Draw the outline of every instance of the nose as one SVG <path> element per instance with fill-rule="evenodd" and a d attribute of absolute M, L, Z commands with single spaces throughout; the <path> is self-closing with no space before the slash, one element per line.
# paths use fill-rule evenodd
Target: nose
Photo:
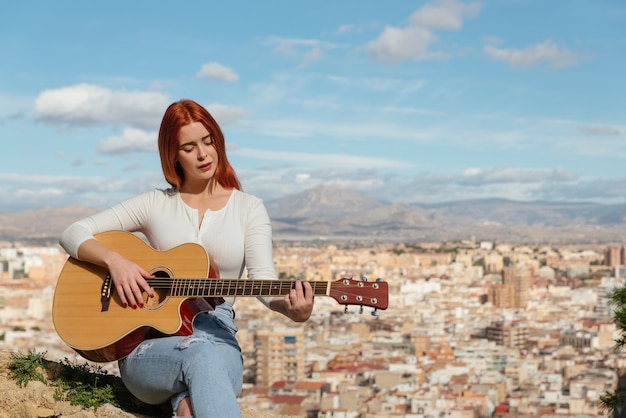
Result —
<path fill-rule="evenodd" d="M 197 156 L 198 160 L 202 161 L 203 160 L 207 157 L 208 153 L 204 146 L 202 146 L 202 145 L 198 147 L 198 154 Z"/>

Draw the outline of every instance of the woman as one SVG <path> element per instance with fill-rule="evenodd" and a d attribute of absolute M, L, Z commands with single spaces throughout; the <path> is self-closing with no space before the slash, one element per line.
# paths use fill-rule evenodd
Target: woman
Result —
<path fill-rule="evenodd" d="M 166 190 L 153 190 L 122 202 L 108 209 L 70 225 L 62 234 L 60 243 L 72 257 L 104 267 L 108 270 L 121 303 L 130 310 L 143 307 L 142 291 L 151 296 L 150 281 L 153 276 L 135 263 L 94 239 L 94 234 L 110 230 L 142 232 L 155 250 L 166 250 L 184 243 L 194 242 L 203 245 L 223 277 L 241 277 L 246 267 L 249 279 L 277 279 L 273 265 L 271 226 L 265 207 L 260 199 L 242 192 L 238 178 L 226 156 L 224 136 L 219 126 L 206 109 L 189 99 L 170 104 L 164 115 L 159 132 L 158 145 L 163 173 L 171 188 Z M 176 416 L 217 417 L 233 418 L 241 415 L 237 401 L 242 385 L 242 357 L 235 333 L 233 298 L 229 298 L 210 312 L 201 313 L 194 319 L 194 335 L 185 337 L 172 336 L 144 341 L 119 363 L 121 376 L 128 389 L 145 403 L 158 404 L 170 399 Z M 265 305 L 297 322 L 307 321 L 313 309 L 313 293 L 309 283 L 299 281 L 285 298 L 261 299 Z"/>

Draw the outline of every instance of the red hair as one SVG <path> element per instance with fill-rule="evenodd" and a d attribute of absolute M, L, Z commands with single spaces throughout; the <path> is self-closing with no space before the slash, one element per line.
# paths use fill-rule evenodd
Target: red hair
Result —
<path fill-rule="evenodd" d="M 218 163 L 215 174 L 215 180 L 223 187 L 241 190 L 241 185 L 233 168 L 227 159 L 224 136 L 218 124 L 209 112 L 199 104 L 191 100 L 181 100 L 171 104 L 166 110 L 161 123 L 158 138 L 158 145 L 163 173 L 167 182 L 179 191 L 184 181 L 184 172 L 176 162 L 176 157 L 179 145 L 179 134 L 182 127 L 194 122 L 200 122 L 210 134 L 218 157 Z"/>

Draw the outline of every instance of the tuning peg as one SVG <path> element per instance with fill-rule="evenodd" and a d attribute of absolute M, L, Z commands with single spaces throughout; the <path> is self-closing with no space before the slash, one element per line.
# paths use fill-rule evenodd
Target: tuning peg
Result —
<path fill-rule="evenodd" d="M 376 307 L 371 313 L 371 315 L 377 318 L 379 317 L 379 313 Z"/>
<path fill-rule="evenodd" d="M 361 276 L 361 281 L 366 282 L 368 281 L 368 278 L 366 276 L 362 275 Z"/>
<path fill-rule="evenodd" d="M 377 277 L 376 282 L 381 282 L 384 280 L 382 278 L 378 278 Z"/>
<path fill-rule="evenodd" d="M 344 313 L 348 313 L 348 307 L 346 304 L 344 307 Z"/>
<path fill-rule="evenodd" d="M 359 314 L 362 314 L 363 312 L 363 305 L 360 305 Z"/>

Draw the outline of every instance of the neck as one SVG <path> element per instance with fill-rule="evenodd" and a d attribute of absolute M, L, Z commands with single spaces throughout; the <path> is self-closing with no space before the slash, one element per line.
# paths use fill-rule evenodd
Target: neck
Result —
<path fill-rule="evenodd" d="M 225 190 L 218 182 L 213 179 L 207 181 L 189 182 L 184 182 L 179 191 L 183 194 L 190 195 L 206 195 L 210 196 L 215 194 L 219 194 L 219 192 Z"/>

